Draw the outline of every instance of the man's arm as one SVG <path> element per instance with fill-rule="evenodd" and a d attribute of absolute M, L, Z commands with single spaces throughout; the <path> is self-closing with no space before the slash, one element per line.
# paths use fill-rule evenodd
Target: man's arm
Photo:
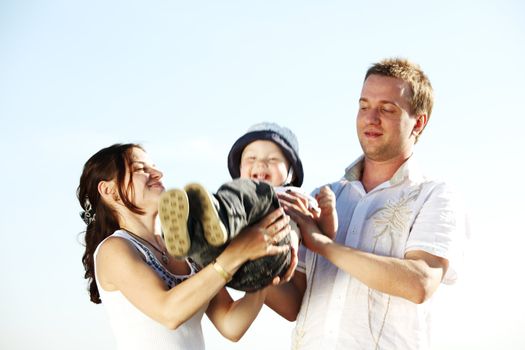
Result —
<path fill-rule="evenodd" d="M 365 252 L 339 244 L 323 234 L 312 218 L 290 208 L 287 211 L 290 216 L 300 227 L 305 246 L 314 252 L 323 256 L 338 267 L 358 279 L 369 287 L 388 294 L 404 298 L 415 303 L 422 303 L 432 295 L 438 287 L 445 274 L 448 267 L 448 260 L 420 250 L 411 251 L 406 253 L 404 258 L 387 257 Z"/>

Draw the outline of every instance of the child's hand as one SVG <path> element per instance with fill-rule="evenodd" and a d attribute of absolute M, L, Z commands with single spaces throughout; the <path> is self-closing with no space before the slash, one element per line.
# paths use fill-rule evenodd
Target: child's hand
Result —
<path fill-rule="evenodd" d="M 332 216 L 336 209 L 336 198 L 334 193 L 329 186 L 323 186 L 320 190 L 318 194 L 316 195 L 316 199 L 321 210 L 321 216 L 329 215 Z"/>
<path fill-rule="evenodd" d="M 335 239 L 336 234 L 338 226 L 338 221 L 336 207 L 336 198 L 335 193 L 331 190 L 329 186 L 323 186 L 320 190 L 316 197 L 319 206 L 320 212 L 316 219 L 317 223 L 325 234 L 332 239 Z"/>

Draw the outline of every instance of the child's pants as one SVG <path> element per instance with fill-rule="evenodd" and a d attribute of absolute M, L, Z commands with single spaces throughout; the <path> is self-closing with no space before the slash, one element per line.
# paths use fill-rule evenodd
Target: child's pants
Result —
<path fill-rule="evenodd" d="M 199 222 L 190 216 L 189 220 L 190 226 L 190 232 L 194 232 L 192 243 L 189 254 L 190 258 L 202 266 L 205 266 L 214 260 L 226 247 L 230 240 L 234 238 L 242 229 L 256 223 L 268 214 L 280 206 L 274 190 L 270 184 L 246 179 L 236 179 L 221 186 L 215 195 L 215 205 L 221 220 L 228 230 L 229 238 L 225 244 L 219 247 L 213 247 L 204 240 L 202 229 Z M 244 263 L 226 286 L 245 291 L 254 291 L 270 284 L 275 276 L 283 276 L 289 267 L 291 253 L 289 251 L 279 255 L 267 256 Z M 288 245 L 290 241 L 289 235 L 276 244 L 280 245 Z"/>

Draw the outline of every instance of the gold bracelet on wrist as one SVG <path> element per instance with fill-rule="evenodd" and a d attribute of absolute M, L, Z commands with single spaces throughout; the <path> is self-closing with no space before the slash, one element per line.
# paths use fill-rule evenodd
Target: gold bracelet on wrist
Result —
<path fill-rule="evenodd" d="M 232 278 L 232 275 L 225 270 L 222 265 L 220 265 L 215 259 L 212 263 L 213 268 L 217 271 L 217 273 L 223 277 L 226 283 L 230 282 Z"/>

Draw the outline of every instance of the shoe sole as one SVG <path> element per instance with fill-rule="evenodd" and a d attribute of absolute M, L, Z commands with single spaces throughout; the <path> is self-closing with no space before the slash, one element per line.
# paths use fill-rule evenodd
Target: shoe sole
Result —
<path fill-rule="evenodd" d="M 201 222 L 205 240 L 211 245 L 217 247 L 226 243 L 228 236 L 227 230 L 220 218 L 213 202 L 213 199 L 210 193 L 201 185 L 197 183 L 193 183 L 185 186 L 185 190 L 189 198 L 191 209 L 193 214 L 197 214 L 197 217 Z M 198 207 L 200 207 L 199 213 L 197 213 Z"/>
<path fill-rule="evenodd" d="M 165 192 L 160 196 L 159 210 L 159 214 L 166 247 L 170 255 L 177 257 L 183 257 L 187 255 L 189 251 L 191 243 L 187 225 L 189 213 L 189 202 L 187 194 L 182 190 L 178 189 L 174 189 Z"/>

